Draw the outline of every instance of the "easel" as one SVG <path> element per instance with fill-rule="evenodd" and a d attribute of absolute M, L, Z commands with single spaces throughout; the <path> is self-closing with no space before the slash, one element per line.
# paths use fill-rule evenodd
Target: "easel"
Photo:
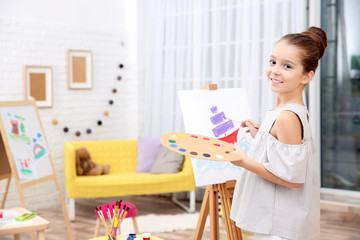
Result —
<path fill-rule="evenodd" d="M 7 180 L 3 197 L 1 202 L 0 209 L 3 209 L 5 204 L 6 199 L 9 188 L 12 175 L 11 176 L 11 171 L 9 163 L 7 160 L 7 157 L 3 141 L 1 137 L 0 138 L 0 161 L 1 165 L 0 172 L 0 180 Z"/>
<path fill-rule="evenodd" d="M 219 225 L 218 202 L 218 191 L 220 194 L 220 196 L 225 224 L 226 228 L 227 239 L 232 240 L 242 240 L 241 229 L 236 226 L 234 222 L 230 218 L 230 212 L 232 201 L 233 191 L 235 184 L 235 180 L 228 181 L 223 183 L 208 185 L 204 194 L 203 200 L 198 221 L 197 226 L 195 231 L 194 240 L 201 240 L 203 233 L 207 217 L 210 211 L 210 240 L 219 240 Z M 216 90 L 218 89 L 216 84 L 208 84 L 200 89 Z"/>
<path fill-rule="evenodd" d="M 1 108 L 5 107 L 10 108 L 14 107 L 14 109 L 21 112 L 20 108 L 28 109 L 34 114 L 37 121 L 38 127 L 43 131 L 38 112 L 34 101 L 21 101 L 17 102 L 0 102 L 0 165 L 2 166 L 0 172 L 0 180 L 7 179 L 7 183 L 1 206 L 3 209 L 9 187 L 11 177 L 13 177 L 19 196 L 21 204 L 23 208 L 27 209 L 27 205 L 24 198 L 23 189 L 40 183 L 48 181 L 53 180 L 55 184 L 57 193 L 60 201 L 69 236 L 69 239 L 73 240 L 74 239 L 71 228 L 69 219 L 64 202 L 59 184 L 55 173 L 55 169 L 50 154 L 48 156 L 52 171 L 37 179 L 33 179 L 28 181 L 21 182 L 18 174 L 13 155 L 14 149 L 12 149 L 8 139 L 6 135 L 9 132 L 5 125 L 1 115 Z M 35 233 L 30 233 L 32 239 L 35 240 Z M 33 108 L 34 112 L 32 112 Z"/>

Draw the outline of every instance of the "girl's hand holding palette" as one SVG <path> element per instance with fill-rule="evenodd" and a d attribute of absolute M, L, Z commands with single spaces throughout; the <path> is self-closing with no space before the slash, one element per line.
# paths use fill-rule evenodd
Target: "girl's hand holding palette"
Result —
<path fill-rule="evenodd" d="M 238 155 L 229 154 L 235 150 L 235 146 L 231 144 L 224 141 L 209 137 L 199 135 L 195 134 L 183 133 L 167 133 L 161 136 L 161 144 L 165 147 L 171 150 L 180 154 L 199 159 L 211 160 L 216 161 L 233 161 L 240 160 Z"/>

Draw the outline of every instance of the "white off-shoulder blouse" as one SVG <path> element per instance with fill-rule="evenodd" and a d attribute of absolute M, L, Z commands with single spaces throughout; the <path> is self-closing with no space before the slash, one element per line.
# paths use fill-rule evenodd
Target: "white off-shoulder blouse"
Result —
<path fill-rule="evenodd" d="M 297 104 L 290 104 L 281 108 L 269 111 L 252 143 L 248 152 L 249 157 L 254 161 L 262 163 L 267 170 L 280 178 L 293 183 L 303 183 L 303 187 L 295 189 L 275 184 L 251 172 L 244 169 L 238 179 L 235 187 L 230 217 L 234 221 L 239 228 L 258 233 L 275 235 L 281 237 L 297 240 L 304 240 L 311 239 L 318 235 L 320 230 L 320 198 L 319 165 L 315 156 L 315 149 L 308 118 L 308 112 L 305 106 Z M 276 119 L 281 112 L 286 110 L 291 111 L 298 115 L 303 125 L 303 142 L 299 145 L 290 145 L 280 142 L 269 133 Z"/>

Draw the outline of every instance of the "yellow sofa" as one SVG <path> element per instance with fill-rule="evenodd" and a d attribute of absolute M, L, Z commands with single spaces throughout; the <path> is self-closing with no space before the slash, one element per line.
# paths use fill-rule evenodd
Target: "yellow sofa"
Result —
<path fill-rule="evenodd" d="M 172 200 L 181 207 L 190 212 L 195 212 L 195 182 L 190 158 L 185 157 L 184 163 L 182 171 L 176 173 L 166 174 L 139 173 L 135 172 L 137 164 L 137 140 L 100 140 L 96 141 L 65 141 L 64 146 L 64 177 L 67 196 L 67 202 L 68 212 L 70 220 L 75 220 L 75 198 L 82 198 L 109 197 L 131 195 L 144 195 L 149 194 L 172 193 L 190 191 L 190 200 L 189 207 L 183 204 L 176 199 L 176 194 L 172 194 Z M 90 154 L 92 161 L 102 164 L 110 164 L 111 168 L 109 174 L 97 176 L 76 176 L 75 150 L 80 147 L 86 147 Z"/>

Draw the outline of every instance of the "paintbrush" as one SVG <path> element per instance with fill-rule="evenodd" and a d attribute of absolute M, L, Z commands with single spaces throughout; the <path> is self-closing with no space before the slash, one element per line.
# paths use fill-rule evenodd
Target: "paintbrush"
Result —
<path fill-rule="evenodd" d="M 115 214 L 117 206 L 117 201 L 116 201 L 113 207 L 113 214 L 111 220 L 110 226 L 111 230 L 111 233 L 113 233 L 113 227 L 115 218 Z"/>
<path fill-rule="evenodd" d="M 124 205 L 122 211 L 121 209 L 121 213 L 119 213 L 119 219 L 121 220 L 123 215 L 124 215 L 126 207 L 126 205 Z M 118 227 L 119 228 L 120 227 L 120 223 L 121 223 L 119 220 L 117 228 Z"/>
<path fill-rule="evenodd" d="M 122 217 L 120 223 L 120 225 L 126 216 L 129 210 L 129 207 L 127 207 L 125 212 Z"/>
<path fill-rule="evenodd" d="M 229 118 L 224 116 L 224 118 L 238 123 L 242 124 L 242 122 Z M 255 129 L 259 129 L 259 127 L 254 126 Z"/>
<path fill-rule="evenodd" d="M 111 216 L 109 204 L 107 204 L 107 213 L 109 224 L 111 224 Z"/>
<path fill-rule="evenodd" d="M 119 211 L 120 203 L 122 202 L 116 202 L 116 207 L 115 212 L 113 217 L 114 219 L 113 226 L 113 230 L 114 238 L 116 238 L 117 231 L 118 225 L 118 221 Z"/>
<path fill-rule="evenodd" d="M 99 210 L 96 206 L 95 209 L 97 212 L 99 216 L 99 217 L 103 223 L 105 227 L 106 233 L 107 231 L 107 235 L 112 239 L 110 240 L 114 240 L 114 239 L 110 230 L 107 224 L 106 223 L 101 209 Z"/>

